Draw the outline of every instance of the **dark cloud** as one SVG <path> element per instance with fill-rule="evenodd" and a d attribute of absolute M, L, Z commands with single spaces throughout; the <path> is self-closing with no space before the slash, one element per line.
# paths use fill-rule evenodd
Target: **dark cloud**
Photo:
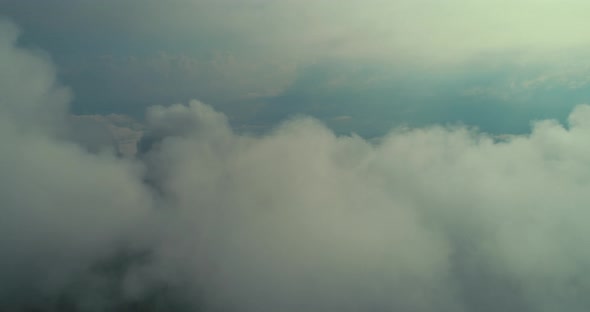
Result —
<path fill-rule="evenodd" d="M 17 30 L 11 23 L 0 25 L 0 140 L 0 309 L 15 311 L 357 311 L 587 311 L 590 305 L 586 295 L 590 287 L 589 254 L 586 250 L 588 210 L 590 107 L 581 105 L 571 113 L 566 127 L 551 119 L 535 123 L 530 133 L 498 139 L 465 127 L 430 127 L 394 130 L 373 144 L 357 136 L 338 136 L 314 118 L 296 117 L 258 136 L 234 133 L 225 115 L 196 100 L 187 105 L 155 106 L 148 111 L 138 158 L 118 158 L 112 150 L 93 150 L 81 143 L 88 134 L 73 135 L 67 125 L 69 92 L 55 80 L 55 70 L 44 56 L 16 46 Z M 107 123 L 133 128 L 128 121 L 112 116 Z M 96 122 L 105 119 L 85 117 Z"/>
<path fill-rule="evenodd" d="M 88 151 L 92 153 L 96 153 L 112 151 L 121 156 L 134 157 L 137 152 L 137 143 L 143 135 L 143 126 L 133 119 L 123 115 L 118 115 L 112 114 L 110 115 L 70 115 L 67 119 L 68 129 L 67 138 L 83 147 Z"/>

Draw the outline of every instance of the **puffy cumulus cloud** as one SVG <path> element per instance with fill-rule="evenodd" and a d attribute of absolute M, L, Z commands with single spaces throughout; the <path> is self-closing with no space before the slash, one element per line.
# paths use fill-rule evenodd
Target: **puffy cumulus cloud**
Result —
<path fill-rule="evenodd" d="M 372 148 L 360 138 L 338 138 L 316 121 L 304 119 L 290 122 L 265 138 L 241 137 L 232 134 L 223 116 L 197 101 L 188 107 L 174 106 L 169 109 L 155 108 L 149 122 L 157 130 L 163 122 L 167 126 L 179 125 L 177 135 L 163 137 L 145 156 L 151 172 L 160 174 L 155 178 L 166 202 L 177 215 L 162 231 L 160 245 L 155 250 L 155 260 L 174 275 L 188 276 L 197 283 L 205 302 L 216 307 L 250 311 L 293 310 L 335 310 L 356 311 L 368 308 L 433 309 L 448 300 L 443 282 L 446 278 L 449 248 L 446 242 L 423 225 L 416 211 L 391 196 L 363 165 Z M 185 127 L 189 119 L 192 127 Z"/>
<path fill-rule="evenodd" d="M 4 20 L 0 20 L 0 57 L 3 61 L 1 67 L 2 73 L 0 82 L 1 92 L 0 99 L 3 105 L 0 107 L 1 117 L 4 124 L 11 121 L 21 129 L 29 129 L 34 128 L 39 130 L 54 131 L 56 126 L 65 112 L 70 95 L 69 90 L 56 84 L 54 78 L 56 69 L 47 61 L 48 57 L 40 51 L 33 51 L 17 48 L 15 44 L 20 32 L 16 26 Z"/>
<path fill-rule="evenodd" d="M 2 145 L 0 156 L 0 251 L 0 309 L 13 310 L 16 305 L 37 303 L 51 297 L 99 259 L 110 256 L 114 248 L 125 242 L 139 225 L 150 206 L 150 197 L 137 182 L 141 175 L 139 166 L 107 154 L 101 155 L 89 154 L 79 146 L 62 139 L 66 131 L 68 91 L 56 82 L 54 70 L 45 56 L 15 46 L 17 31 L 13 25 L 3 22 L 0 26 L 0 107 L 0 141 Z"/>
<path fill-rule="evenodd" d="M 236 134 L 229 126 L 226 116 L 201 103 L 150 108 L 137 160 L 122 159 L 106 152 L 92 152 L 56 129 L 67 114 L 67 99 L 46 58 L 15 46 L 15 27 L 3 24 L 0 28 L 13 38 L 0 40 L 2 63 L 0 94 L 11 94 L 0 101 L 2 152 L 0 156 L 0 307 L 7 310 L 138 311 L 180 310 L 275 311 L 527 311 L 588 311 L 590 255 L 585 247 L 588 213 L 590 106 L 579 106 L 571 113 L 567 127 L 551 120 L 535 122 L 530 133 L 499 139 L 466 127 L 435 127 L 394 130 L 377 142 L 369 142 L 357 136 L 338 136 L 316 120 L 303 117 L 291 119 L 263 135 Z"/>
<path fill-rule="evenodd" d="M 584 296 L 589 280 L 585 267 L 590 259 L 584 248 L 587 190 L 590 172 L 586 169 L 589 106 L 580 106 L 571 114 L 568 128 L 552 120 L 535 123 L 531 134 L 507 138 L 501 141 L 472 129 L 439 127 L 394 131 L 377 143 L 371 144 L 358 137 L 338 137 L 313 119 L 294 119 L 261 138 L 232 135 L 223 116 L 197 101 L 187 106 L 153 109 L 150 120 L 151 128 L 166 133 L 143 156 L 169 210 L 158 235 L 153 263 L 133 280 L 137 283 L 164 276 L 183 276 L 182 280 L 196 288 L 199 302 L 217 309 L 252 311 L 298 310 L 319 311 L 356 311 L 369 309 L 411 311 L 498 311 L 551 311 L 561 306 L 578 312 L 587 309 L 589 303 Z M 161 124 L 180 125 L 172 131 Z"/>

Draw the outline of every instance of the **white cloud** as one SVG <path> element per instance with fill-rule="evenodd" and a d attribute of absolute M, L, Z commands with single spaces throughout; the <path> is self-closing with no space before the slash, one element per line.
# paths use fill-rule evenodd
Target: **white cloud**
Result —
<path fill-rule="evenodd" d="M 139 167 L 110 155 L 97 155 L 89 154 L 75 144 L 58 139 L 64 135 L 68 92 L 55 81 L 54 69 L 44 56 L 15 46 L 16 28 L 3 21 L 0 27 L 0 49 L 0 140 L 2 146 L 0 157 L 0 281 L 0 308 L 13 310 L 12 304 L 34 303 L 45 295 L 59 291 L 77 275 L 83 272 L 99 258 L 110 256 L 115 245 L 123 243 L 142 221 L 144 214 L 150 207 L 149 195 L 138 182 L 140 175 Z"/>
<path fill-rule="evenodd" d="M 380 143 L 372 145 L 357 137 L 336 137 L 322 125 L 311 119 L 298 119 L 287 123 L 266 137 L 254 138 L 231 135 L 223 120 L 202 104 L 195 102 L 182 110 L 201 130 L 163 139 L 149 157 L 163 193 L 179 213 L 180 219 L 171 221 L 156 252 L 164 268 L 203 283 L 198 285 L 214 306 L 234 303 L 245 311 L 299 310 L 302 305 L 311 311 L 339 310 L 354 311 L 375 307 L 387 310 L 472 310 L 485 302 L 469 302 L 471 295 L 491 299 L 493 294 L 506 297 L 516 290 L 518 297 L 489 308 L 514 310 L 522 304 L 530 311 L 549 311 L 558 306 L 581 310 L 588 305 L 581 295 L 588 286 L 583 264 L 590 259 L 584 248 L 587 191 L 590 173 L 587 169 L 588 106 L 580 106 L 571 114 L 569 130 L 552 121 L 538 122 L 529 136 L 515 136 L 497 144 L 492 137 L 462 128 L 452 129 L 439 127 L 393 132 Z M 167 122 L 182 109 L 175 107 L 166 112 L 159 110 L 155 120 Z M 225 133 L 223 139 L 206 133 Z M 481 275 L 475 285 L 471 279 Z"/>
<path fill-rule="evenodd" d="M 48 131 L 54 131 L 66 109 L 66 104 L 71 96 L 67 89 L 55 83 L 55 68 L 48 61 L 48 57 L 40 51 L 25 50 L 15 46 L 19 33 L 18 29 L 14 25 L 0 19 L 0 59 L 4 60 L 0 66 L 1 71 L 0 82 L 1 91 L 0 96 L 2 103 L 0 107 L 0 120 L 12 123 L 22 129 L 33 129 Z"/>
<path fill-rule="evenodd" d="M 572 112 L 567 128 L 554 121 L 537 121 L 530 134 L 510 136 L 501 141 L 472 129 L 437 127 L 395 130 L 375 144 L 355 136 L 337 136 L 319 122 L 309 118 L 296 118 L 261 136 L 238 135 L 231 130 L 224 115 L 199 102 L 149 109 L 141 156 L 135 161 L 120 159 L 106 153 L 92 154 L 52 131 L 66 115 L 67 100 L 46 59 L 14 46 L 14 26 L 0 26 L 13 40 L 0 40 L 1 63 L 8 71 L 0 71 L 0 94 L 11 94 L 0 99 L 0 139 L 3 151 L 0 155 L 0 296 L 7 299 L 0 307 L 13 310 L 28 303 L 52 310 L 62 300 L 71 300 L 78 310 L 112 310 L 136 299 L 147 308 L 161 307 L 163 301 L 153 299 L 171 288 L 179 302 L 187 302 L 189 309 L 244 311 L 474 311 L 586 311 L 590 277 L 586 269 L 590 256 L 586 248 L 588 211 L 590 107 L 582 105 Z M 119 249 L 146 249 L 146 258 L 130 256 L 117 262 Z M 112 272 L 96 271 L 96 265 L 114 257 Z"/>

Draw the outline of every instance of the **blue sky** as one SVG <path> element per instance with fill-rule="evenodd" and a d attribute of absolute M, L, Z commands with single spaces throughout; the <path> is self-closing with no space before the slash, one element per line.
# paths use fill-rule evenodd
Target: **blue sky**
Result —
<path fill-rule="evenodd" d="M 495 134 L 528 132 L 531 120 L 550 118 L 563 120 L 575 105 L 590 102 L 587 75 L 590 65 L 584 56 L 590 45 L 582 30 L 590 24 L 582 14 L 590 5 L 583 1 L 476 1 L 456 0 L 443 2 L 430 0 L 365 1 L 349 0 L 341 1 L 235 0 L 111 1 L 36 0 L 26 1 L 0 0 L 0 11 L 22 28 L 21 44 L 46 51 L 57 65 L 60 78 L 75 94 L 72 111 L 78 114 L 125 114 L 141 119 L 147 106 L 166 105 L 198 99 L 226 113 L 236 129 L 266 129 L 293 115 L 309 115 L 319 118 L 339 133 L 355 132 L 365 136 L 378 136 L 393 127 L 464 123 Z"/>

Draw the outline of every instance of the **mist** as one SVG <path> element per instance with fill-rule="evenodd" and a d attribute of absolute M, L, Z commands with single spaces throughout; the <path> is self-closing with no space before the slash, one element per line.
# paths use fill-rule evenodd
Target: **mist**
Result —
<path fill-rule="evenodd" d="M 0 27 L 0 282 L 0 309 L 10 311 L 370 311 L 587 311 L 590 306 L 586 293 L 590 290 L 590 253 L 586 249 L 590 172 L 590 106 L 578 105 L 565 125 L 551 120 L 533 121 L 528 135 L 493 136 L 467 126 L 436 126 L 394 129 L 378 140 L 367 140 L 356 135 L 339 136 L 316 119 L 302 116 L 289 119 L 264 134 L 239 133 L 231 129 L 227 117 L 201 101 L 152 107 L 147 112 L 136 156 L 124 158 L 113 149 L 89 148 L 84 139 L 97 137 L 77 130 L 67 109 L 74 94 L 57 80 L 57 71 L 48 55 L 18 46 L 18 27 L 3 21 Z"/>

